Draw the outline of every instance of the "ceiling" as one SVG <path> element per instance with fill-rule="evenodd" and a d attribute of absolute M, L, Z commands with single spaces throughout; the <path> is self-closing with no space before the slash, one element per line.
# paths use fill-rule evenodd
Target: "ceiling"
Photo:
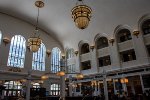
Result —
<path fill-rule="evenodd" d="M 44 8 L 40 9 L 40 16 L 39 18 L 40 28 L 44 30 L 55 38 L 62 43 L 63 46 L 72 48 L 77 49 L 78 44 L 81 40 L 85 40 L 89 41 L 90 44 L 93 44 L 94 38 L 98 33 L 105 33 L 112 37 L 114 31 L 117 26 L 121 24 L 126 24 L 132 27 L 132 28 L 136 28 L 139 19 L 145 14 L 150 13 L 150 8 L 149 3 L 150 5 L 150 0 L 84 0 L 84 3 L 92 8 L 93 11 L 91 20 L 89 25 L 87 29 L 82 30 L 78 29 L 74 24 L 73 20 L 71 16 L 71 10 L 75 5 L 77 1 L 78 0 L 44 0 L 45 4 Z M 16 17 L 24 20 L 33 24 L 37 23 L 36 22 L 35 20 L 37 15 L 37 9 L 34 5 L 35 0 L 0 0 L 0 12 L 2 12 Z"/>

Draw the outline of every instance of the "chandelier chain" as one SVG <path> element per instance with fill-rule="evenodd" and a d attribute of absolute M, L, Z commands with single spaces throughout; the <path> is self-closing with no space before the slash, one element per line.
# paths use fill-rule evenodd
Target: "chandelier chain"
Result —
<path fill-rule="evenodd" d="M 39 6 L 38 8 L 38 12 L 36 20 L 36 30 L 38 30 L 38 26 L 39 20 Z"/>
<path fill-rule="evenodd" d="M 84 5 L 84 1 L 83 3 L 84 0 L 77 0 L 76 5 L 82 5 L 80 4 Z"/>

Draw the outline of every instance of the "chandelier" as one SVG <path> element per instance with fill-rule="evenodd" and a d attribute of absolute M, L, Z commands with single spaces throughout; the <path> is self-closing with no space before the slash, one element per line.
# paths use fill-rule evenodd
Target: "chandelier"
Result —
<path fill-rule="evenodd" d="M 34 36 L 31 36 L 28 40 L 28 45 L 31 51 L 33 52 L 37 52 L 39 49 L 42 42 L 41 38 L 38 36 L 36 35 L 39 33 L 38 29 L 39 15 L 39 8 L 45 7 L 44 6 L 44 2 L 43 2 L 39 0 L 40 1 L 36 1 L 35 4 L 35 5 L 38 9 L 38 13 L 36 22 L 36 26 L 35 31 L 33 35 Z"/>
<path fill-rule="evenodd" d="M 80 29 L 85 29 L 88 25 L 91 17 L 92 9 L 86 5 L 83 4 L 83 0 L 77 0 L 82 3 L 78 5 L 77 3 L 76 5 L 72 10 L 72 17 L 74 20 L 76 26 Z"/>

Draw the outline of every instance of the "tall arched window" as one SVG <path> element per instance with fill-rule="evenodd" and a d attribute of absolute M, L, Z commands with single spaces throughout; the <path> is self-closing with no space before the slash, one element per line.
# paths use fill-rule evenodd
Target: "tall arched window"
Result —
<path fill-rule="evenodd" d="M 56 47 L 52 49 L 51 60 L 51 71 L 54 73 L 58 72 L 59 70 L 60 72 L 60 60 L 61 52 L 59 48 Z"/>
<path fill-rule="evenodd" d="M 69 59 L 73 57 L 74 57 L 74 50 L 72 49 L 68 49 L 67 52 L 67 59 Z"/>
<path fill-rule="evenodd" d="M 89 48 L 89 44 L 88 43 L 84 43 L 81 47 L 81 54 L 84 54 L 89 52 L 90 51 Z"/>
<path fill-rule="evenodd" d="M 123 29 L 121 30 L 117 33 L 117 37 L 118 43 L 124 42 L 132 39 L 130 31 L 127 29 Z"/>
<path fill-rule="evenodd" d="M 101 37 L 96 41 L 97 49 L 101 49 L 107 47 L 108 47 L 108 39 L 105 37 Z"/>
<path fill-rule="evenodd" d="M 20 35 L 16 35 L 12 37 L 11 42 L 9 53 L 7 65 L 8 66 L 18 67 L 23 68 L 24 66 L 25 55 L 26 49 L 26 41 L 24 37 Z"/>
<path fill-rule="evenodd" d="M 33 71 L 34 70 L 45 71 L 45 60 L 46 52 L 46 48 L 44 44 L 42 43 L 40 46 L 39 50 L 37 52 L 33 53 L 32 66 Z"/>
<path fill-rule="evenodd" d="M 142 25 L 142 30 L 144 35 L 150 34 L 150 19 L 149 19 L 145 21 L 144 21 Z"/>
<path fill-rule="evenodd" d="M 0 43 L 1 45 L 2 35 L 1 30 L 0 32 Z"/>

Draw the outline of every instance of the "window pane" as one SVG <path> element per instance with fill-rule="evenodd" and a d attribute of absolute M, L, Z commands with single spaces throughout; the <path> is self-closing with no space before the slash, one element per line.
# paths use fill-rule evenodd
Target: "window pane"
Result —
<path fill-rule="evenodd" d="M 56 47 L 52 49 L 51 62 L 51 71 L 54 73 L 58 72 L 59 70 L 60 72 L 60 56 L 61 52 L 59 48 Z"/>
<path fill-rule="evenodd" d="M 91 65 L 90 61 L 84 61 L 86 62 L 81 62 L 81 68 L 82 70 L 86 70 L 91 69 Z"/>
<path fill-rule="evenodd" d="M 117 39 L 119 43 L 127 41 L 132 39 L 130 31 L 127 29 L 123 29 L 119 31 L 117 35 Z"/>
<path fill-rule="evenodd" d="M 150 34 L 150 19 L 146 20 L 142 25 L 142 30 L 144 34 L 145 35 Z"/>
<path fill-rule="evenodd" d="M 26 49 L 26 42 L 25 38 L 20 35 L 14 35 L 16 36 L 12 37 L 11 42 L 9 53 L 7 65 L 8 66 L 18 67 L 23 68 L 24 66 L 25 55 Z"/>
<path fill-rule="evenodd" d="M 59 89 L 60 85 L 58 84 L 52 84 L 50 87 L 51 95 L 59 95 L 60 93 L 60 87 Z"/>
<path fill-rule="evenodd" d="M 84 43 L 81 47 L 81 54 L 84 54 L 90 52 L 89 49 L 89 44 L 88 43 Z"/>
<path fill-rule="evenodd" d="M 135 52 L 132 48 L 131 50 L 127 50 L 127 51 L 120 52 L 120 56 L 121 56 L 123 62 L 132 61 L 132 60 L 136 60 L 136 57 Z"/>
<path fill-rule="evenodd" d="M 96 45 L 97 43 L 97 49 L 101 49 L 107 47 L 108 47 L 108 41 L 106 37 L 102 37 L 98 39 Z"/>
<path fill-rule="evenodd" d="M 46 51 L 46 48 L 44 44 L 42 43 L 38 51 L 34 53 L 33 52 L 32 65 L 32 69 L 34 70 L 45 71 L 45 57 L 46 53 L 45 55 Z"/>

